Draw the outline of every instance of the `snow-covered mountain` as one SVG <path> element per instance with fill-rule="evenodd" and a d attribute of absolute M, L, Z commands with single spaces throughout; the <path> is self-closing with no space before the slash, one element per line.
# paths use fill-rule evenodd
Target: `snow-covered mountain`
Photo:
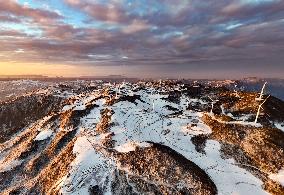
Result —
<path fill-rule="evenodd" d="M 235 194 L 284 194 L 284 102 L 272 96 L 265 95 L 261 100 L 258 93 L 230 90 L 223 86 L 203 85 L 197 82 L 187 83 L 172 81 L 160 81 L 129 83 L 106 83 L 99 81 L 72 81 L 58 84 L 42 84 L 43 88 L 0 102 L 0 194 L 151 194 L 218 194 L 222 195 Z M 256 122 L 255 120 L 258 109 L 260 114 Z"/>

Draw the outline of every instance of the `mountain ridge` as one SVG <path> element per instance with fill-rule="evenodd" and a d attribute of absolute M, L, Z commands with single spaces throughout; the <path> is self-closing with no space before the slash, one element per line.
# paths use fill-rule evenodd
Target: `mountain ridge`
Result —
<path fill-rule="evenodd" d="M 271 96 L 264 105 L 257 123 L 254 120 L 260 102 L 256 100 L 258 93 L 242 91 L 233 91 L 228 88 L 214 85 L 188 84 L 175 81 L 158 81 L 160 82 L 114 83 L 97 83 L 90 86 L 89 82 L 69 82 L 46 87 L 8 101 L 1 102 L 0 115 L 1 138 L 0 143 L 0 191 L 4 194 L 147 194 L 228 194 L 235 193 L 244 194 L 248 193 L 261 194 L 284 194 L 284 189 L 278 177 L 284 165 L 284 131 L 283 114 L 284 102 Z"/>

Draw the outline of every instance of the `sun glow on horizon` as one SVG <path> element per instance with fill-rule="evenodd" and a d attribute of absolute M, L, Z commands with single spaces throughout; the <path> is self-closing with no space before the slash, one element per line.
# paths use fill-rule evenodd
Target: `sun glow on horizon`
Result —
<path fill-rule="evenodd" d="M 144 71 L 138 66 L 127 67 L 125 66 L 109 66 L 95 65 L 91 66 L 85 65 L 78 66 L 78 65 L 54 64 L 42 63 L 38 63 L 16 62 L 13 61 L 9 62 L 0 62 L 0 75 L 30 75 L 55 76 L 73 77 L 84 76 L 100 76 L 117 75 L 121 75 L 128 74 L 128 76 L 138 76 L 134 74 L 138 72 L 140 73 Z"/>
<path fill-rule="evenodd" d="M 55 64 L 37 63 L 30 63 L 10 62 L 0 62 L 0 75 L 35 75 L 56 76 L 74 76 L 80 74 L 84 74 L 84 70 L 82 70 L 82 67 L 78 67 L 70 65 Z"/>

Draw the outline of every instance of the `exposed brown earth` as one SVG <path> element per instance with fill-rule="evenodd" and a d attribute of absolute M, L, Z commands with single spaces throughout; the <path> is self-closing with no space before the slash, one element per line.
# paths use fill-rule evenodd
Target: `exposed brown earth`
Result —
<path fill-rule="evenodd" d="M 203 170 L 196 165 L 179 154 L 170 148 L 159 144 L 152 143 L 153 146 L 148 148 L 140 148 L 132 152 L 124 153 L 118 153 L 116 156 L 122 167 L 126 167 L 135 176 L 130 176 L 131 180 L 140 181 L 134 185 L 143 193 L 149 193 L 155 191 L 155 194 L 217 194 L 216 186 Z"/>
<path fill-rule="evenodd" d="M 23 96 L 16 99 L 12 101 L 4 102 L 0 102 L 0 126 L 1 128 L 0 143 L 7 141 L 13 135 L 19 132 L 23 128 L 39 119 L 40 119 L 52 112 L 58 111 L 61 107 L 62 99 L 51 95 L 33 95 L 29 96 Z"/>

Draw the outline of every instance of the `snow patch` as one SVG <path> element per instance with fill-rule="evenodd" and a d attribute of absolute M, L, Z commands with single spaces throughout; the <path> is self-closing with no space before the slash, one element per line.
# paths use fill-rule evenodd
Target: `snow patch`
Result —
<path fill-rule="evenodd" d="M 274 124 L 276 127 L 277 128 L 284 132 L 284 123 L 276 123 Z"/>
<path fill-rule="evenodd" d="M 14 168 L 20 165 L 21 165 L 22 161 L 23 160 L 18 160 L 16 159 L 9 162 L 5 162 L 7 163 L 0 162 L 0 173 L 8 171 L 10 171 Z"/>
<path fill-rule="evenodd" d="M 135 151 L 137 147 L 151 147 L 151 144 L 150 144 L 146 142 L 130 142 L 123 144 L 119 146 L 116 146 L 115 148 L 118 152 L 125 153 L 132 151 Z"/>
<path fill-rule="evenodd" d="M 95 150 L 96 146 L 91 143 L 86 136 L 78 137 L 74 145 L 73 152 L 77 156 L 71 164 L 71 169 L 68 174 L 61 180 L 59 186 L 61 194 L 72 194 L 89 195 L 89 188 L 96 185 L 103 189 L 103 194 L 111 194 L 111 186 L 112 180 L 111 176 L 114 171 L 114 162 L 110 159 L 105 158 L 103 155 Z"/>
<path fill-rule="evenodd" d="M 235 159 L 223 159 L 220 154 L 220 147 L 221 149 L 220 143 L 214 140 L 208 140 L 206 144 L 205 151 L 207 155 L 202 158 L 198 160 L 201 160 L 197 164 L 207 172 L 210 176 L 216 185 L 218 190 L 218 194 L 255 194 L 262 195 L 270 194 L 263 190 L 261 186 L 262 186 L 263 182 L 244 169 L 239 167 L 240 166 L 235 165 Z"/>
<path fill-rule="evenodd" d="M 75 106 L 71 105 L 65 105 L 62 110 L 63 112 L 71 109 Z"/>
<path fill-rule="evenodd" d="M 272 174 L 268 177 L 271 179 L 277 182 L 279 182 L 283 187 L 284 185 L 284 168 L 281 170 L 276 174 Z"/>
<path fill-rule="evenodd" d="M 42 131 L 38 134 L 34 140 L 39 141 L 44 140 L 48 138 L 52 135 L 53 131 L 51 130 L 46 130 Z"/>

